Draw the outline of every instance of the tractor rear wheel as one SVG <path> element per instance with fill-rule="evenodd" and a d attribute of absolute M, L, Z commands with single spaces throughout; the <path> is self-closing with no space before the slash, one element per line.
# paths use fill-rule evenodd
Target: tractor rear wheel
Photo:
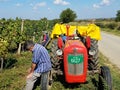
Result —
<path fill-rule="evenodd" d="M 108 67 L 106 66 L 101 66 L 100 69 L 101 69 L 101 73 L 99 75 L 99 89 L 97 90 L 112 90 L 112 79 L 110 71 Z"/>
<path fill-rule="evenodd" d="M 57 63 L 58 63 L 56 52 L 58 48 L 57 43 L 57 39 L 53 39 L 51 42 L 50 54 L 51 58 L 52 67 L 55 68 Z"/>
<path fill-rule="evenodd" d="M 94 39 L 91 39 L 91 45 L 89 51 L 89 61 L 88 59 L 89 70 L 97 70 L 98 68 L 98 62 L 99 64 L 98 59 L 98 52 L 99 54 L 98 45 L 98 41 Z"/>

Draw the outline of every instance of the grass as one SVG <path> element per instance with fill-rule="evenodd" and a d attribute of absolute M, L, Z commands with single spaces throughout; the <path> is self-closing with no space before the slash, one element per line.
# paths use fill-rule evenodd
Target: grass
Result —
<path fill-rule="evenodd" d="M 10 55 L 10 58 L 13 58 L 17 60 L 17 62 L 15 62 L 13 67 L 5 69 L 1 74 L 0 72 L 0 90 L 22 90 L 25 85 L 26 78 L 27 72 L 26 72 L 29 67 L 30 67 L 31 63 L 31 53 L 27 52 L 25 52 L 20 55 L 22 56 L 19 56 L 15 54 Z M 91 75 L 87 77 L 87 82 L 84 84 L 69 84 L 65 83 L 65 82 L 62 76 L 61 77 L 59 76 L 55 78 L 53 84 L 51 88 L 51 90 L 97 90 L 98 84 L 98 75 L 93 76 Z M 111 64 L 107 58 L 101 54 L 100 55 L 100 65 L 105 65 L 109 67 L 112 75 L 113 81 L 113 90 L 119 90 L 120 88 L 120 71 L 116 66 Z M 38 90 L 39 90 L 39 86 L 35 89 Z"/>
<path fill-rule="evenodd" d="M 113 81 L 112 84 L 113 82 L 113 90 L 119 90 L 120 88 L 120 69 L 115 66 L 116 65 L 111 64 L 111 63 L 108 58 L 107 58 L 103 55 L 101 53 L 100 58 L 100 63 L 101 65 L 105 65 L 108 66 L 111 72 L 112 77 Z"/>
<path fill-rule="evenodd" d="M 120 36 L 120 30 L 115 30 L 104 28 L 101 29 L 101 30 L 106 32 L 112 34 L 119 36 Z"/>
<path fill-rule="evenodd" d="M 15 54 L 10 56 L 9 58 L 8 56 L 8 61 L 10 57 L 11 58 L 16 58 L 17 61 L 14 65 L 14 67 L 5 69 L 1 74 L 0 72 L 0 90 L 9 90 L 7 89 L 12 90 L 21 90 L 25 84 L 25 77 L 27 72 L 26 72 L 30 65 L 30 60 L 31 62 L 30 58 L 31 54 L 27 53 L 22 54 L 21 56 L 15 55 Z"/>

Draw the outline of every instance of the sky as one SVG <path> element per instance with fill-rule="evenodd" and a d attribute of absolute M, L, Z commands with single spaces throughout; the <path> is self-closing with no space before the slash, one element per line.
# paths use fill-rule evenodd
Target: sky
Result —
<path fill-rule="evenodd" d="M 120 0 L 0 0 L 0 18 L 4 18 L 8 19 L 11 18 L 15 19 L 17 17 L 24 19 L 39 20 L 45 17 L 50 20 L 54 19 L 58 19 L 62 11 L 68 8 L 69 8 L 75 12 L 77 16 L 77 19 L 88 19 L 105 18 L 111 18 L 116 17 L 117 11 L 120 10 Z"/>

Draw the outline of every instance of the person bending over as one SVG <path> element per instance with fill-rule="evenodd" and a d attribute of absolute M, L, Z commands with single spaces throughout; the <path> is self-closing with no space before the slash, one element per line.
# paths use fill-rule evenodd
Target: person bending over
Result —
<path fill-rule="evenodd" d="M 37 80 L 37 78 L 41 76 L 41 90 L 48 90 L 47 87 L 48 81 L 48 77 L 49 71 L 50 71 L 52 67 L 51 64 L 50 57 L 47 50 L 46 50 L 44 46 L 41 45 L 36 43 L 35 45 L 35 43 L 31 41 L 27 41 L 25 44 L 27 50 L 31 51 L 33 55 L 32 58 L 32 64 L 27 76 L 26 83 L 26 90 L 32 90 L 34 86 L 34 84 Z"/>

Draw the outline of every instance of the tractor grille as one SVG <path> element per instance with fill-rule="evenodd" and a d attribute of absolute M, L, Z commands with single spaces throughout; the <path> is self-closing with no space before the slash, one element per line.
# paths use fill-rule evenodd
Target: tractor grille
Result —
<path fill-rule="evenodd" d="M 68 57 L 68 73 L 74 75 L 79 75 L 83 74 L 83 69 L 84 69 L 83 65 L 84 63 L 84 59 L 83 54 L 76 54 L 78 55 L 69 54 Z"/>

